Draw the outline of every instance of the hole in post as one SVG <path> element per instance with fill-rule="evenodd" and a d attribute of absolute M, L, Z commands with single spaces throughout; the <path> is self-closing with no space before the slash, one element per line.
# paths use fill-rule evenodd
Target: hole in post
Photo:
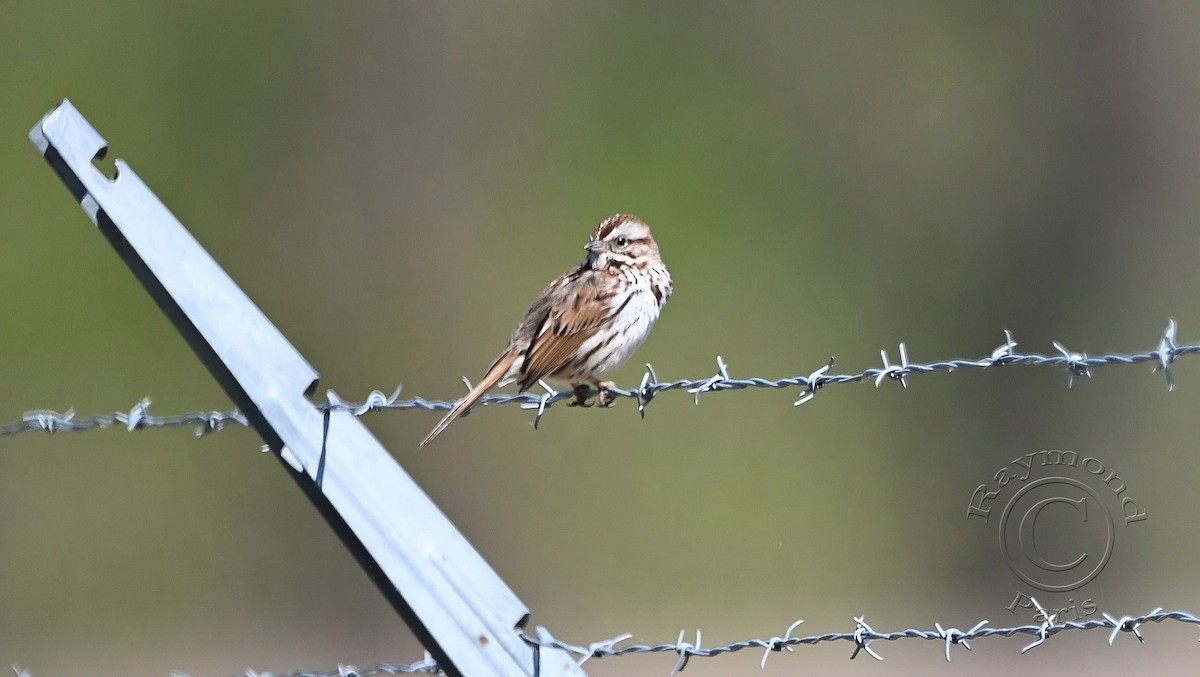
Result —
<path fill-rule="evenodd" d="M 108 153 L 108 147 L 104 146 L 99 149 L 92 160 L 93 166 L 104 176 L 109 180 L 113 181 L 117 178 L 118 172 L 115 164 L 115 160 L 107 159 Z"/>

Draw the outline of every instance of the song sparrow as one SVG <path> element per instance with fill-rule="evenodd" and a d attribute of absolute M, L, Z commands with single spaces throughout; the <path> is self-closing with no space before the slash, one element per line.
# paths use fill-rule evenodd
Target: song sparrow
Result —
<path fill-rule="evenodd" d="M 625 361 L 644 342 L 672 291 L 672 282 L 647 225 L 636 216 L 619 213 L 602 221 L 594 230 L 584 249 L 588 252 L 582 264 L 554 280 L 534 301 L 503 351 L 484 376 L 426 437 L 421 446 L 430 442 L 459 417 L 466 414 L 485 392 L 494 386 L 517 382 L 522 393 L 542 379 L 565 381 L 573 387 L 576 397 L 571 405 L 585 405 L 589 385 L 598 389 L 600 407 L 611 406 L 610 383 L 599 378 Z"/>

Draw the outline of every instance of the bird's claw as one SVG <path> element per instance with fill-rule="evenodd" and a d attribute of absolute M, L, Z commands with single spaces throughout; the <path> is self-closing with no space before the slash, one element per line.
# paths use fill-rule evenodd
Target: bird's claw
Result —
<path fill-rule="evenodd" d="M 600 408 L 607 408 L 613 406 L 615 403 L 615 398 L 608 390 L 616 385 L 611 381 L 604 381 L 598 384 L 599 396 L 598 394 L 597 403 Z"/>
<path fill-rule="evenodd" d="M 574 386 L 574 399 L 567 403 L 569 407 L 591 407 L 592 403 L 588 402 L 589 387 L 585 384 Z"/>
<path fill-rule="evenodd" d="M 605 381 L 594 385 L 598 393 L 595 402 L 589 401 L 592 386 L 588 384 L 581 384 L 574 387 L 573 391 L 574 399 L 568 402 L 568 406 L 575 407 L 585 407 L 598 406 L 602 408 L 608 408 L 613 406 L 615 402 L 615 398 L 608 390 L 616 386 L 613 381 Z"/>

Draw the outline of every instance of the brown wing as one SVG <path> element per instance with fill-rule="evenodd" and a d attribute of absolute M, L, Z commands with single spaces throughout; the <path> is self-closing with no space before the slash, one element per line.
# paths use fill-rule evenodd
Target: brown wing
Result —
<path fill-rule="evenodd" d="M 531 308 L 526 320 L 541 321 L 533 332 L 522 370 L 521 391 L 529 388 L 540 379 L 551 376 L 568 365 L 577 354 L 581 346 L 611 319 L 612 309 L 608 301 L 616 291 L 605 283 L 605 275 L 599 271 L 576 271 L 576 275 L 569 274 L 558 286 L 557 292 L 544 296 L 546 306 Z"/>

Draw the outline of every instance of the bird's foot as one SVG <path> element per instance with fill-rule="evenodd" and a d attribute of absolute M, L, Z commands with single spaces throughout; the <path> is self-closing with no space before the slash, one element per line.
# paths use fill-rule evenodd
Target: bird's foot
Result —
<path fill-rule="evenodd" d="M 612 407 L 615 403 L 615 399 L 608 389 L 615 387 L 615 383 L 611 381 L 601 381 L 598 385 L 599 394 L 597 400 L 598 407 L 605 408 Z"/>
<path fill-rule="evenodd" d="M 586 384 L 580 384 L 573 387 L 574 399 L 568 402 L 568 406 L 575 407 L 589 407 L 593 405 L 588 402 L 588 398 L 590 387 Z"/>

